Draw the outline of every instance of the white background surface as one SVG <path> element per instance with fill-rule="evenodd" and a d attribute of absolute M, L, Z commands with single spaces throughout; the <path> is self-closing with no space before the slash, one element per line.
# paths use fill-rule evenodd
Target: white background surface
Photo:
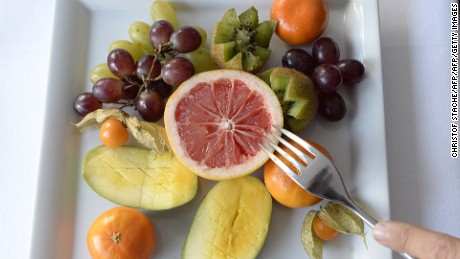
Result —
<path fill-rule="evenodd" d="M 460 236 L 460 159 L 450 159 L 450 44 L 450 1 L 379 0 L 383 77 L 385 98 L 386 132 L 392 218 L 407 221 L 436 230 Z M 27 258 L 31 240 L 32 223 L 43 123 L 50 49 L 52 6 L 52 0 L 33 1 L 29 0 L 18 0 L 14 1 L 0 0 L 0 76 L 1 84 L 0 117 L 2 128 L 0 135 L 0 243 L 0 249 L 3 253 L 2 258 Z"/>

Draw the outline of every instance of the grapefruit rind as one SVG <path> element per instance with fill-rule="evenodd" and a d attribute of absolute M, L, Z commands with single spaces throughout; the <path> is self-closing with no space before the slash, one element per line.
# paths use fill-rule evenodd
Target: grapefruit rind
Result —
<path fill-rule="evenodd" d="M 268 109 L 271 116 L 271 124 L 281 128 L 283 127 L 283 115 L 281 106 L 277 97 L 269 86 L 262 80 L 256 76 L 247 72 L 237 70 L 225 69 L 198 73 L 180 85 L 169 99 L 166 106 L 164 117 L 166 131 L 171 148 L 181 162 L 197 175 L 210 180 L 220 180 L 231 179 L 247 175 L 253 172 L 259 168 L 268 160 L 268 156 L 260 149 L 257 153 L 246 161 L 240 164 L 223 167 L 209 167 L 203 163 L 193 160 L 187 152 L 178 129 L 179 126 L 175 117 L 176 109 L 179 103 L 185 96 L 189 95 L 191 90 L 201 82 L 211 83 L 224 78 L 227 78 L 233 81 L 237 79 L 243 81 L 253 91 L 255 91 L 264 97 L 264 106 Z M 272 136 L 267 132 L 264 136 L 276 143 Z M 211 100 L 201 100 L 208 103 Z M 262 143 L 262 136 L 260 140 Z"/>

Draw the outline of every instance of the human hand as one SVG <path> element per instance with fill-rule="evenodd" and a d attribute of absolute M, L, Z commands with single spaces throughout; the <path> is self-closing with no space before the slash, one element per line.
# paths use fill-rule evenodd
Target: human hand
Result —
<path fill-rule="evenodd" d="M 373 230 L 373 236 L 376 241 L 385 246 L 393 250 L 406 253 L 421 259 L 456 259 L 460 258 L 460 239 L 441 233 L 431 231 L 426 229 L 402 222 L 389 221 L 385 221 L 377 224 Z"/>

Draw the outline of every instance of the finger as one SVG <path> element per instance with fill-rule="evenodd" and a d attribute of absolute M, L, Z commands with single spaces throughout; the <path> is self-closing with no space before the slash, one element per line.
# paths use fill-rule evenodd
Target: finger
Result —
<path fill-rule="evenodd" d="M 460 239 L 455 238 L 448 235 L 430 231 L 413 225 L 400 222 L 390 221 L 377 223 L 373 231 L 373 235 L 376 240 L 383 245 L 399 252 L 404 252 L 419 258 L 431 258 L 442 259 L 459 258 L 455 256 L 460 256 Z"/>

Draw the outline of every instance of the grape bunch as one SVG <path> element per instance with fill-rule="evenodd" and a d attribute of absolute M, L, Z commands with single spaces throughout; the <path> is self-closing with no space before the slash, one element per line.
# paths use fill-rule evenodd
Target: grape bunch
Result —
<path fill-rule="evenodd" d="M 145 121 L 155 122 L 162 118 L 164 112 L 166 99 L 171 95 L 173 89 L 196 73 L 214 68 L 209 52 L 203 46 L 206 41 L 206 32 L 199 27 L 184 26 L 176 30 L 168 20 L 158 20 L 151 25 L 141 22 L 132 23 L 129 30 L 131 41 L 121 40 L 113 42 L 110 46 L 106 62 L 97 66 L 91 71 L 90 80 L 93 84 L 91 92 L 86 92 L 77 96 L 74 101 L 74 109 L 79 115 L 83 116 L 102 107 L 104 103 L 121 109 L 132 106 Z"/>
<path fill-rule="evenodd" d="M 295 69 L 305 74 L 310 77 L 317 91 L 319 98 L 319 103 L 318 112 L 326 119 L 332 121 L 338 121 L 344 118 L 347 111 L 346 104 L 344 100 L 338 91 L 342 85 L 346 85 L 350 86 L 358 84 L 362 80 L 365 70 L 364 66 L 360 61 L 353 59 L 344 59 L 340 60 L 340 50 L 337 44 L 332 38 L 326 37 L 322 37 L 315 42 L 312 48 L 312 54 L 302 49 L 294 48 L 287 51 L 282 59 L 283 66 Z"/>

